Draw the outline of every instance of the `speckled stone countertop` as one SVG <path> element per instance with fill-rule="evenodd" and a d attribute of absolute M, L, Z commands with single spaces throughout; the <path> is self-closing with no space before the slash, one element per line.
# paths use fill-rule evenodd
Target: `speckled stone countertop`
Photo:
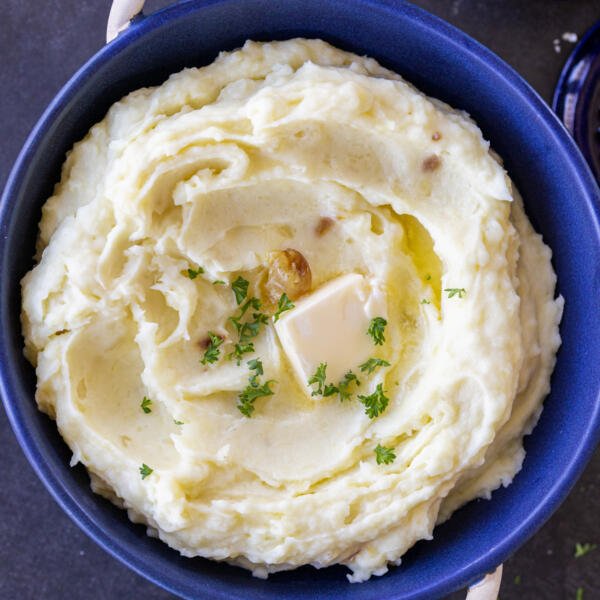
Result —
<path fill-rule="evenodd" d="M 173 597 L 135 574 L 99 548 L 69 520 L 48 494 L 21 452 L 4 414 L 0 411 L 0 591 L 0 600 L 57 599 L 164 599 Z M 42 2 L 3 0 L 0 24 L 0 105 L 2 141 L 0 148 L 0 186 L 4 184 L 25 137 L 55 93 L 83 62 L 103 45 L 109 0 L 58 0 Z M 549 102 L 560 70 L 573 46 L 569 32 L 581 36 L 600 16 L 600 0 L 416 0 L 417 4 L 463 29 L 506 60 Z M 576 598 L 577 588 L 582 588 L 584 600 L 600 600 L 600 449 L 564 504 L 543 528 L 506 563 L 501 600 L 556 600 Z M 598 543 L 598 549 L 575 559 L 575 543 Z M 153 0 L 147 2 L 147 13 L 170 2 Z M 464 598 L 464 592 L 456 592 L 451 600 Z"/>

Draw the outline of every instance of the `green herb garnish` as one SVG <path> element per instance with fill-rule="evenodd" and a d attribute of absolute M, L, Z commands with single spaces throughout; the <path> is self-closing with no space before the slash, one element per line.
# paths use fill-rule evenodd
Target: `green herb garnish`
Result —
<path fill-rule="evenodd" d="M 239 330 L 240 340 L 241 343 L 246 343 L 250 340 L 257 336 L 260 330 L 260 325 L 268 323 L 268 316 L 263 313 L 253 313 L 253 321 L 242 323 Z"/>
<path fill-rule="evenodd" d="M 176 420 L 175 418 L 174 421 L 173 419 L 174 423 L 174 424 L 179 426 L 184 425 L 184 422 Z"/>
<path fill-rule="evenodd" d="M 365 372 L 365 371 L 369 374 L 373 373 L 378 367 L 390 366 L 390 363 L 382 359 L 378 358 L 369 358 L 367 361 L 359 366 L 361 372 Z"/>
<path fill-rule="evenodd" d="M 465 294 L 466 296 L 466 290 L 463 288 L 445 288 L 444 291 L 448 293 L 448 298 L 454 298 L 452 297 L 457 296 L 462 299 Z"/>
<path fill-rule="evenodd" d="M 375 345 L 382 345 L 385 341 L 384 332 L 387 322 L 384 318 L 380 317 L 376 317 L 371 320 L 367 333 L 373 338 Z"/>
<path fill-rule="evenodd" d="M 152 412 L 151 405 L 152 407 L 152 400 L 145 396 L 144 396 L 142 401 L 140 405 L 142 410 L 145 414 L 148 414 Z"/>
<path fill-rule="evenodd" d="M 189 268 L 181 271 L 182 274 L 188 277 L 192 280 L 196 278 L 199 275 L 204 273 L 204 269 L 200 266 L 196 269 Z"/>
<path fill-rule="evenodd" d="M 239 315 L 235 316 L 229 317 L 229 321 L 231 321 L 237 330 L 238 334 L 240 334 L 243 324 L 241 321 L 248 309 L 251 307 L 258 311 L 261 307 L 261 301 L 257 298 L 253 297 L 248 299 L 240 309 Z"/>
<path fill-rule="evenodd" d="M 587 543 L 576 543 L 575 548 L 574 557 L 579 558 L 584 556 L 597 548 L 597 544 Z"/>
<path fill-rule="evenodd" d="M 200 360 L 201 364 L 205 365 L 209 363 L 213 363 L 217 361 L 219 357 L 220 353 L 219 346 L 221 346 L 224 340 L 219 336 L 209 331 L 208 334 L 210 340 L 207 348 L 204 354 L 202 359 Z"/>
<path fill-rule="evenodd" d="M 254 410 L 254 403 L 257 398 L 273 395 L 274 392 L 270 389 L 270 384 L 275 382 L 271 380 L 264 383 L 262 386 L 250 384 L 238 395 L 239 402 L 237 406 L 241 413 L 247 417 L 251 417 Z M 254 379 L 257 376 L 253 376 Z"/>
<path fill-rule="evenodd" d="M 278 321 L 281 314 L 286 311 L 291 310 L 295 306 L 291 300 L 288 297 L 286 293 L 283 293 L 280 298 L 278 303 L 278 307 L 276 311 L 273 316 L 274 323 Z"/>
<path fill-rule="evenodd" d="M 143 480 L 147 477 L 153 473 L 153 469 L 144 463 L 143 463 L 141 467 L 139 468 L 139 472 L 141 476 L 142 480 Z"/>
<path fill-rule="evenodd" d="M 254 387 L 259 387 L 258 377 L 264 374 L 262 361 L 259 359 L 253 359 L 249 361 L 248 360 L 247 364 L 250 370 L 256 372 L 249 378 L 250 384 Z"/>
<path fill-rule="evenodd" d="M 249 285 L 249 281 L 244 279 L 239 275 L 236 280 L 233 282 L 232 287 L 235 297 L 237 304 L 240 305 L 247 295 Z"/>
<path fill-rule="evenodd" d="M 365 407 L 365 413 L 371 419 L 380 415 L 386 408 L 389 402 L 389 398 L 386 396 L 381 383 L 376 386 L 376 391 L 367 396 L 361 395 L 358 396 L 359 400 Z"/>
<path fill-rule="evenodd" d="M 374 450 L 376 456 L 376 460 L 377 464 L 390 464 L 396 459 L 396 455 L 393 450 L 393 448 L 382 446 L 379 443 Z"/>
<path fill-rule="evenodd" d="M 238 366 L 241 364 L 241 360 L 244 354 L 251 353 L 255 351 L 254 344 L 251 342 L 246 344 L 236 343 L 234 347 L 234 351 L 227 355 L 228 360 L 236 359 L 236 363 Z"/>
<path fill-rule="evenodd" d="M 421 304 L 426 305 L 431 304 L 431 301 L 426 299 L 422 299 L 421 302 Z"/>
<path fill-rule="evenodd" d="M 349 390 L 351 383 L 354 382 L 358 387 L 360 384 L 360 382 L 356 376 L 352 371 L 348 371 L 338 385 L 338 390 L 340 397 L 340 401 L 344 401 L 350 398 L 351 394 Z"/>
<path fill-rule="evenodd" d="M 339 391 L 338 387 L 333 384 L 326 384 L 324 387 L 322 395 L 325 397 L 331 396 L 339 393 Z"/>
<path fill-rule="evenodd" d="M 226 282 L 222 280 L 216 280 L 211 283 L 214 285 L 226 285 Z"/>
<path fill-rule="evenodd" d="M 431 275 L 429 274 L 427 274 L 425 278 L 425 280 L 430 281 L 431 279 Z"/>
<path fill-rule="evenodd" d="M 308 380 L 307 385 L 310 386 L 314 384 L 318 385 L 317 389 L 312 392 L 310 396 L 323 395 L 324 393 L 324 388 L 325 384 L 327 363 L 320 363 L 315 372 Z"/>

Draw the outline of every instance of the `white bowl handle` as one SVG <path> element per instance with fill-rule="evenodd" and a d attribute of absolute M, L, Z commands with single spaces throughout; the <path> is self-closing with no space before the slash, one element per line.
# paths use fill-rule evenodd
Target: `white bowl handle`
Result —
<path fill-rule="evenodd" d="M 107 26 L 106 39 L 107 43 L 116 38 L 119 33 L 125 30 L 129 26 L 132 19 L 142 11 L 145 0 L 113 0 L 108 20 Z M 469 588 L 467 595 L 466 600 L 496 600 L 498 595 L 502 574 L 502 564 L 493 573 L 489 574 L 482 580 Z"/>
<path fill-rule="evenodd" d="M 107 24 L 106 39 L 107 43 L 113 40 L 121 32 L 127 28 L 134 17 L 142 11 L 145 0 L 113 0 Z"/>
<path fill-rule="evenodd" d="M 466 600 L 497 600 L 502 577 L 503 566 L 501 565 L 492 573 L 488 574 L 480 581 L 468 589 Z"/>

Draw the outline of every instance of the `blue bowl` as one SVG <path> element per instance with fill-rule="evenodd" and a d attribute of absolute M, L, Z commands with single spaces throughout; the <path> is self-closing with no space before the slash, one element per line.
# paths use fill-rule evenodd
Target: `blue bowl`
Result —
<path fill-rule="evenodd" d="M 7 412 L 24 452 L 45 485 L 69 516 L 106 550 L 139 573 L 176 594 L 189 598 L 305 599 L 340 598 L 360 600 L 435 598 L 471 583 L 506 559 L 548 519 L 574 484 L 600 438 L 600 290 L 599 191 L 586 164 L 568 134 L 541 99 L 514 71 L 482 46 L 444 22 L 404 2 L 357 0 L 285 0 L 190 0 L 135 21 L 127 31 L 93 57 L 57 95 L 30 135 L 9 178 L 0 209 L 0 385 Z M 434 541 L 418 543 L 406 556 L 401 567 L 361 585 L 348 583 L 340 566 L 317 571 L 308 567 L 258 580 L 242 569 L 201 559 L 185 559 L 162 543 L 145 535 L 145 528 L 131 524 L 124 513 L 91 492 L 84 468 L 68 468 L 70 455 L 53 422 L 37 411 L 34 401 L 35 375 L 23 356 L 19 318 L 21 277 L 31 268 L 40 209 L 58 178 L 65 153 L 122 95 L 141 86 L 156 84 L 183 67 L 210 63 L 219 51 L 239 47 L 248 37 L 257 40 L 284 39 L 296 36 L 323 38 L 339 47 L 374 57 L 428 93 L 470 113 L 505 161 L 506 168 L 523 194 L 528 214 L 554 252 L 554 265 L 566 304 L 561 330 L 563 343 L 541 420 L 526 442 L 527 455 L 523 469 L 510 487 L 494 492 L 492 500 L 471 502 L 435 531 Z"/>

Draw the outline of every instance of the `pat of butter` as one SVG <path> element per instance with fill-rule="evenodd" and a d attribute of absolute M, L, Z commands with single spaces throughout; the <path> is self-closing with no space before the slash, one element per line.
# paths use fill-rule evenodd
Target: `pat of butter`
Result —
<path fill-rule="evenodd" d="M 308 380 L 315 372 L 320 363 L 327 363 L 327 382 L 337 383 L 350 369 L 356 372 L 359 365 L 375 354 L 377 348 L 367 331 L 371 320 L 375 317 L 387 317 L 385 295 L 374 283 L 362 275 L 354 273 L 341 276 L 327 283 L 311 294 L 295 302 L 295 308 L 283 314 L 275 324 L 275 328 L 285 352 L 302 385 L 306 386 Z"/>

